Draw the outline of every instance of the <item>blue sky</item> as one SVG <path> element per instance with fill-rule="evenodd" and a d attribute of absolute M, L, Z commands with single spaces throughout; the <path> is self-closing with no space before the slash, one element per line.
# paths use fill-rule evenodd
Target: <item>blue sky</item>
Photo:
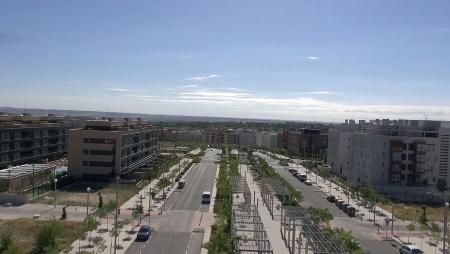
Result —
<path fill-rule="evenodd" d="M 407 0 L 353 0 L 267 1 L 263 0 L 233 1 L 156 1 L 32 1 L 4 0 L 0 2 L 0 102 L 5 106 L 130 112 L 139 113 L 265 118 L 300 120 L 342 121 L 347 118 L 367 119 L 371 118 L 450 119 L 450 2 L 446 0 L 421 1 Z"/>

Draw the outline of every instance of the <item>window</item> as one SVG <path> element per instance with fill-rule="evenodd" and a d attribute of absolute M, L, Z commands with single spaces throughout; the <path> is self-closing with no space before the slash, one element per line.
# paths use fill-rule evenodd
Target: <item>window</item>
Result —
<path fill-rule="evenodd" d="M 83 154 L 88 154 L 88 149 L 83 149 Z"/>
<path fill-rule="evenodd" d="M 415 145 L 413 144 L 409 144 L 409 149 L 407 150 L 412 151 L 414 151 L 415 147 Z"/>
<path fill-rule="evenodd" d="M 115 140 L 111 139 L 107 139 L 91 138 L 84 138 L 84 143 L 88 143 L 105 144 L 115 144 Z"/>
<path fill-rule="evenodd" d="M 114 151 L 110 150 L 90 150 L 90 154 L 93 155 L 113 155 L 114 153 Z"/>
<path fill-rule="evenodd" d="M 103 167 L 112 167 L 113 165 L 113 163 L 111 162 L 95 161 L 90 161 L 89 164 L 90 166 Z"/>
<path fill-rule="evenodd" d="M 83 161 L 83 166 L 88 166 L 88 161 Z"/>
<path fill-rule="evenodd" d="M 406 154 L 402 154 L 401 156 L 401 160 L 406 160 Z"/>

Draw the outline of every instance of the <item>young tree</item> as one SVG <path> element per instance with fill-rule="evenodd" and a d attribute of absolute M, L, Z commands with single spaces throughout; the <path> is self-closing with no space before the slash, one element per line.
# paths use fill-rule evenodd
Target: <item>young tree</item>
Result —
<path fill-rule="evenodd" d="M 92 247 L 91 242 L 91 233 L 92 231 L 97 229 L 100 224 L 98 220 L 93 216 L 89 216 L 85 221 L 85 225 L 86 229 L 89 233 L 88 242 L 88 246 L 91 247 Z"/>
<path fill-rule="evenodd" d="M 61 224 L 56 221 L 52 221 L 50 222 L 39 226 L 35 241 L 35 246 L 32 253 L 37 254 L 51 253 L 57 250 L 57 244 L 56 239 L 59 234 L 63 233 L 64 228 Z"/>
<path fill-rule="evenodd" d="M 142 218 L 143 213 L 144 215 L 144 210 L 143 206 L 139 203 L 138 202 L 134 208 L 133 207 L 132 213 L 132 217 L 136 219 L 139 218 L 139 224 L 141 224 Z"/>
<path fill-rule="evenodd" d="M 13 234 L 12 232 L 9 228 L 2 232 L 2 233 L 0 236 L 0 253 L 2 253 L 9 249 L 12 245 L 13 246 L 14 241 L 13 240 Z"/>
<path fill-rule="evenodd" d="M 410 243 L 410 235 L 411 231 L 415 231 L 415 224 L 413 223 L 411 223 L 407 225 L 408 233 L 408 243 Z"/>
<path fill-rule="evenodd" d="M 436 250 L 439 240 L 440 242 L 441 236 L 441 230 L 438 225 L 434 222 L 431 222 L 429 226 L 430 235 L 435 245 L 435 250 Z"/>

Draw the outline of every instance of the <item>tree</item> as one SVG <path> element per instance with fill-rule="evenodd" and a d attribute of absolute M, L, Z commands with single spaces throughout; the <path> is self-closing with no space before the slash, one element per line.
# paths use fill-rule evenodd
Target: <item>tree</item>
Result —
<path fill-rule="evenodd" d="M 12 245 L 13 246 L 14 241 L 13 240 L 13 234 L 12 232 L 9 228 L 2 232 L 2 233 L 0 236 L 0 253 L 2 253 L 9 249 Z"/>
<path fill-rule="evenodd" d="M 323 209 L 319 208 L 309 207 L 308 209 L 308 213 L 314 218 L 318 219 L 320 222 L 325 223 L 329 226 L 329 222 L 333 219 L 333 215 L 330 213 L 328 209 Z"/>
<path fill-rule="evenodd" d="M 407 225 L 408 233 L 408 243 L 410 243 L 410 235 L 411 231 L 415 231 L 415 224 L 413 223 L 411 223 Z"/>
<path fill-rule="evenodd" d="M 434 222 L 431 222 L 429 226 L 429 229 L 431 238 L 435 244 L 435 251 L 437 247 L 437 244 L 441 238 L 441 230 L 438 225 Z"/>
<path fill-rule="evenodd" d="M 46 223 L 39 226 L 38 231 L 35 238 L 35 246 L 32 253 L 37 254 L 52 253 L 57 250 L 57 244 L 56 239 L 59 234 L 63 233 L 64 228 L 61 224 L 56 221 L 51 221 L 48 223 Z"/>
<path fill-rule="evenodd" d="M 88 245 L 89 247 L 93 246 L 91 244 L 91 233 L 92 231 L 97 229 L 100 224 L 100 222 L 93 216 L 89 216 L 85 221 L 85 226 L 87 231 L 89 232 Z"/>
<path fill-rule="evenodd" d="M 426 211 L 427 207 L 425 206 L 420 207 L 422 208 L 422 213 L 419 217 L 419 223 L 422 225 L 427 225 L 428 221 L 426 214 Z"/>
<path fill-rule="evenodd" d="M 134 208 L 133 207 L 132 213 L 132 217 L 136 219 L 139 218 L 139 224 L 141 224 L 142 218 L 143 213 L 144 215 L 144 210 L 143 206 L 139 203 L 138 202 Z"/>
<path fill-rule="evenodd" d="M 107 230 L 109 230 L 109 214 L 110 214 L 115 211 L 116 207 L 116 202 L 112 201 L 109 201 L 109 202 L 101 208 L 104 209 L 104 213 L 106 214 L 107 224 Z"/>

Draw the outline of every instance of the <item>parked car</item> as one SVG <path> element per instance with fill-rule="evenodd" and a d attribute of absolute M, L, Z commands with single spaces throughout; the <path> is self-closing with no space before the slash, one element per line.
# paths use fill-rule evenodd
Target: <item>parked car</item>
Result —
<path fill-rule="evenodd" d="M 343 203 L 341 207 L 341 210 L 345 213 L 347 213 L 347 209 L 350 205 L 347 203 Z"/>
<path fill-rule="evenodd" d="M 204 191 L 201 197 L 201 200 L 202 204 L 210 204 L 211 194 L 209 191 L 205 191 L 205 193 Z"/>
<path fill-rule="evenodd" d="M 298 179 L 302 182 L 305 182 L 307 179 L 307 175 L 303 173 L 298 175 Z"/>
<path fill-rule="evenodd" d="M 336 197 L 332 195 L 328 195 L 330 196 L 327 196 L 327 200 L 332 203 L 334 203 L 336 201 Z"/>
<path fill-rule="evenodd" d="M 399 253 L 402 254 L 423 254 L 424 252 L 417 247 L 418 246 L 412 245 L 404 245 L 399 249 Z"/>
<path fill-rule="evenodd" d="M 306 180 L 304 183 L 307 185 L 312 185 L 313 181 L 309 180 Z"/>
<path fill-rule="evenodd" d="M 341 207 L 344 202 L 343 200 L 339 199 L 337 199 L 335 203 L 335 204 L 339 209 Z"/>
<path fill-rule="evenodd" d="M 149 225 L 142 225 L 139 230 L 136 237 L 136 241 L 144 241 L 148 240 L 151 234 L 150 228 Z"/>
<path fill-rule="evenodd" d="M 185 186 L 185 180 L 182 180 L 178 182 L 177 188 L 179 189 L 183 189 Z"/>
<path fill-rule="evenodd" d="M 353 206 L 348 206 L 346 210 L 347 215 L 351 217 L 355 217 L 356 215 L 356 208 L 352 207 Z"/>
<path fill-rule="evenodd" d="M 296 170 L 292 168 L 291 168 L 288 170 L 292 175 L 295 171 L 296 173 Z"/>
<path fill-rule="evenodd" d="M 294 172 L 293 175 L 295 177 L 296 177 L 300 174 L 298 172 Z"/>

